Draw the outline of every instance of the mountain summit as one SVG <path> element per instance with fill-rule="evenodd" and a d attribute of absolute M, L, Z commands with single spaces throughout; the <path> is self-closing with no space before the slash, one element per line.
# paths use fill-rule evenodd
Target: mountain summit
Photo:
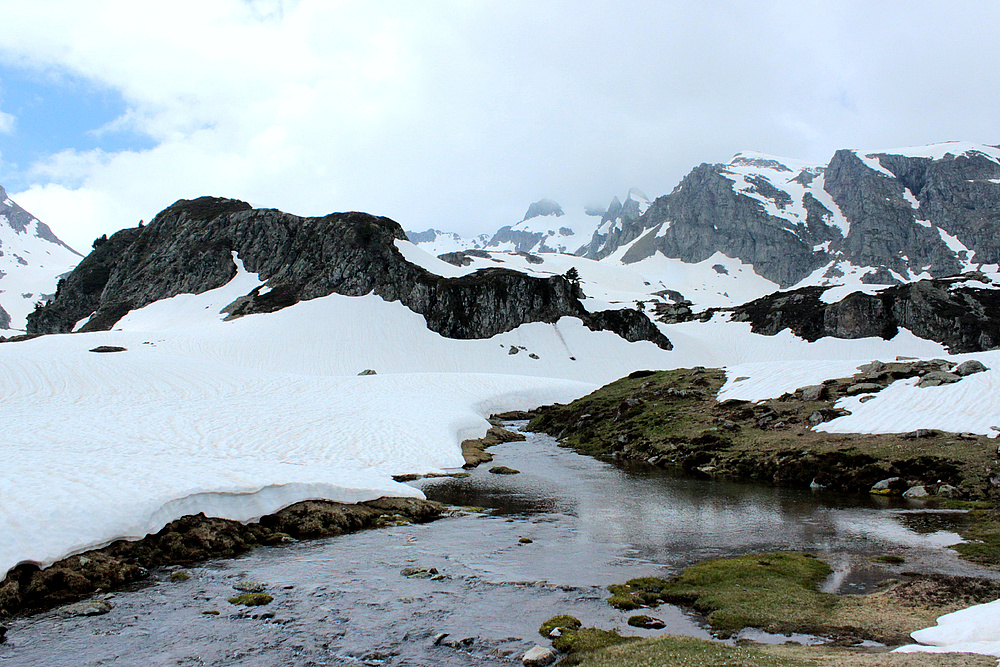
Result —
<path fill-rule="evenodd" d="M 58 238 L 47 225 L 37 219 L 9 198 L 4 188 L 0 185 L 0 329 L 25 329 L 25 317 L 33 310 L 36 302 L 46 300 L 55 290 L 58 277 L 70 271 L 80 260 L 82 256 Z"/>

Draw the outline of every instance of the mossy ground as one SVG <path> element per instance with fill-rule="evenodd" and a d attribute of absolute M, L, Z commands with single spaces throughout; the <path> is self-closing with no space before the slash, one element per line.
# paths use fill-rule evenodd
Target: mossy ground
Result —
<path fill-rule="evenodd" d="M 831 419 L 835 414 L 834 402 L 863 377 L 858 376 L 828 382 L 824 400 L 806 401 L 794 393 L 758 403 L 731 400 L 720 403 L 715 397 L 726 379 L 723 370 L 696 368 L 634 373 L 569 404 L 541 407 L 527 428 L 557 436 L 563 445 L 585 454 L 626 463 L 642 463 L 698 476 L 762 482 L 793 488 L 807 488 L 816 483 L 838 492 L 867 493 L 875 482 L 892 476 L 936 489 L 940 482 L 952 485 L 965 500 L 996 500 L 1000 491 L 989 482 L 990 470 L 997 467 L 995 442 L 983 436 L 961 436 L 953 433 L 931 432 L 920 437 L 906 437 L 902 434 L 830 434 L 814 431 L 808 417 L 818 412 Z M 885 384 L 893 379 L 889 375 L 881 380 Z"/>
<path fill-rule="evenodd" d="M 707 561 L 687 568 L 681 575 L 668 580 L 649 577 L 631 580 L 624 585 L 609 586 L 612 595 L 608 602 L 619 608 L 633 609 L 665 602 L 686 605 L 706 614 L 710 625 L 719 635 L 728 636 L 746 627 L 764 628 L 772 632 L 806 632 L 824 628 L 826 619 L 837 602 L 837 596 L 818 591 L 818 586 L 832 571 L 826 563 L 808 554 L 794 553 L 769 553 Z"/>
<path fill-rule="evenodd" d="M 959 552 L 962 557 L 970 561 L 995 568 L 1000 567 L 1000 508 L 989 510 L 973 510 L 967 513 L 959 523 L 957 529 L 966 541 L 952 547 Z"/>
<path fill-rule="evenodd" d="M 729 645 L 692 638 L 665 636 L 663 637 L 616 645 L 581 654 L 571 655 L 572 663 L 581 667 L 868 667 L 995 667 L 996 659 L 988 656 L 969 654 L 906 654 L 828 647 L 809 647 L 794 645 Z"/>
<path fill-rule="evenodd" d="M 940 615 L 1000 597 L 1000 581 L 942 575 L 912 575 L 874 594 L 840 596 L 819 591 L 819 586 L 831 571 L 827 564 L 810 554 L 779 552 L 710 560 L 688 567 L 679 575 L 670 579 L 649 577 L 630 580 L 625 585 L 611 585 L 609 603 L 619 608 L 632 609 L 670 603 L 689 607 L 703 614 L 715 634 L 726 638 L 746 627 L 760 628 L 773 633 L 808 633 L 832 637 L 846 643 L 873 640 L 892 645 L 908 643 L 912 631 L 933 625 Z"/>

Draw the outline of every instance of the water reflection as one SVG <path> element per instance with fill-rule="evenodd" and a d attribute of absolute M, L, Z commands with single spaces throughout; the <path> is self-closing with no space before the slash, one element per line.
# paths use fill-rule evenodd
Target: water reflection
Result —
<path fill-rule="evenodd" d="M 539 624 L 556 613 L 571 613 L 590 625 L 649 635 L 662 632 L 708 637 L 696 618 L 672 606 L 652 611 L 668 625 L 664 631 L 642 631 L 625 626 L 627 614 L 607 606 L 604 586 L 638 576 L 674 574 L 686 565 L 711 557 L 787 548 L 818 552 L 835 567 L 829 590 L 862 592 L 897 569 L 869 562 L 872 555 L 904 553 L 907 569 L 981 574 L 938 545 L 951 517 L 882 509 L 869 500 L 819 496 L 786 490 L 674 478 L 649 471 L 625 471 L 557 447 L 549 437 L 531 434 L 526 441 L 494 447 L 495 463 L 523 471 L 517 475 L 492 475 L 484 465 L 465 479 L 439 478 L 416 482 L 429 496 L 450 504 L 486 508 L 422 525 L 396 527 L 254 551 L 241 558 L 211 562 L 189 569 L 191 580 L 172 583 L 167 572 L 155 572 L 156 586 L 115 596 L 113 612 L 97 618 L 60 619 L 54 613 L 11 622 L 8 643 L 0 647 L 0 665 L 90 666 L 222 665 L 427 665 L 510 664 L 536 641 Z M 228 604 L 235 582 L 248 578 L 265 583 L 276 600 L 265 608 L 243 609 Z M 400 570 L 413 565 L 438 568 L 446 579 L 408 579 Z"/>

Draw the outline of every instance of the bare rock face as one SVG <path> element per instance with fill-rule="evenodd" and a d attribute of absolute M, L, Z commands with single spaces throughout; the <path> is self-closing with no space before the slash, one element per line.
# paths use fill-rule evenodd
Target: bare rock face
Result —
<path fill-rule="evenodd" d="M 863 155 L 853 150 L 838 150 L 828 164 L 796 173 L 778 161 L 737 157 L 729 164 L 703 164 L 693 169 L 670 194 L 657 198 L 642 216 L 625 216 L 621 227 L 591 242 L 588 257 L 602 258 L 622 245 L 635 242 L 622 261 L 636 262 L 657 252 L 689 263 L 702 261 L 719 252 L 753 265 L 756 273 L 787 288 L 835 261 L 871 268 L 864 281 L 888 285 L 925 272 L 937 278 L 960 273 L 970 260 L 987 264 L 1000 262 L 1000 163 L 985 153 L 964 146 L 940 159 L 892 154 Z M 790 196 L 792 182 L 808 190 L 796 201 Z"/>
<path fill-rule="evenodd" d="M 811 287 L 771 294 L 733 309 L 732 320 L 751 322 L 753 332 L 773 335 L 786 328 L 806 340 L 813 341 L 826 336 L 849 339 L 876 336 L 891 340 L 901 327 L 907 329 L 919 337 L 945 344 L 952 353 L 983 351 L 1000 346 L 1000 290 L 974 287 L 973 273 L 957 277 L 925 280 L 889 287 L 874 295 L 856 292 L 835 303 L 826 304 L 820 298 L 826 287 Z"/>
<path fill-rule="evenodd" d="M 578 289 L 562 276 L 538 278 L 501 268 L 484 269 L 460 278 L 443 278 L 406 261 L 393 243 L 407 238 L 401 227 L 391 220 L 362 213 L 339 213 L 307 219 L 271 209 L 254 209 L 242 201 L 205 197 L 190 201 L 182 199 L 156 216 L 147 226 L 120 231 L 99 246 L 61 283 L 54 299 L 28 316 L 28 331 L 34 333 L 59 333 L 71 331 L 77 322 L 90 316 L 81 331 L 108 330 L 129 311 L 181 293 L 200 293 L 224 285 L 236 275 L 232 257 L 235 251 L 247 269 L 267 281 L 268 290 L 257 289 L 231 303 L 226 310 L 231 319 L 253 313 L 273 312 L 301 301 L 334 294 L 358 296 L 373 292 L 390 301 L 398 301 L 425 317 L 429 329 L 451 338 L 486 338 L 530 322 L 554 322 L 565 315 L 579 318 L 591 329 L 612 331 L 631 341 L 647 339 L 668 350 L 672 345 L 643 314 L 633 310 L 588 313 L 578 299 Z"/>

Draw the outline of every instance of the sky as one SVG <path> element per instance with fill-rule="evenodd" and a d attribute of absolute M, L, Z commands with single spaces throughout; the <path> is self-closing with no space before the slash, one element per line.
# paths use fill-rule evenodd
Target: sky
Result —
<path fill-rule="evenodd" d="M 146 221 L 178 199 L 207 195 L 231 197 L 305 216 L 357 209 L 394 218 L 407 230 L 435 228 L 471 236 L 519 221 L 532 201 L 551 197 L 570 213 L 638 188 L 651 197 L 668 194 L 690 169 L 703 162 L 728 162 L 738 151 L 751 150 L 826 163 L 837 148 L 886 148 L 955 140 L 1000 144 L 1000 82 L 994 73 L 1000 58 L 1000 4 L 979 2 L 650 1 L 472 0 L 381 1 L 295 0 L 176 0 L 164 4 L 123 0 L 0 0 L 0 186 L 74 248 L 86 252 L 95 237 Z"/>

